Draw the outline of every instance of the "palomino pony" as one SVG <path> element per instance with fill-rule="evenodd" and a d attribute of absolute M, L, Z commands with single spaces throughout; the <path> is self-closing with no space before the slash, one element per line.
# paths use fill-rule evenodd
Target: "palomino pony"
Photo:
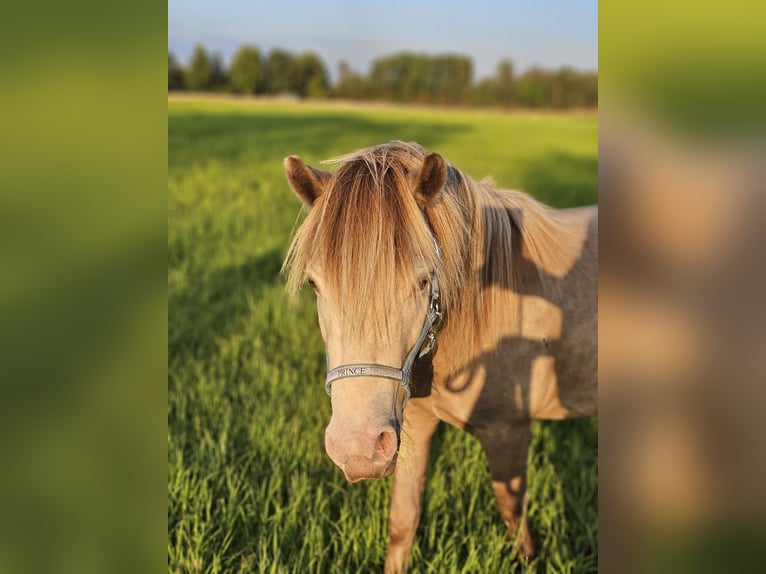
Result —
<path fill-rule="evenodd" d="M 595 415 L 597 403 L 597 207 L 553 211 L 523 193 L 495 189 L 490 181 L 476 182 L 435 153 L 426 153 L 416 144 L 392 142 L 330 160 L 340 165 L 335 175 L 306 165 L 295 155 L 284 160 L 288 182 L 310 211 L 294 237 L 284 264 L 289 288 L 296 291 L 306 279 L 316 291 L 320 329 L 326 345 L 328 373 L 326 384 L 333 413 L 325 435 L 326 452 L 351 482 L 394 475 L 386 572 L 406 571 L 420 511 L 431 438 L 440 419 L 476 435 L 488 459 L 496 502 L 509 533 L 524 556 L 533 557 L 535 549 L 526 524 L 526 468 L 531 418 L 559 419 Z M 395 464 L 399 455 L 407 464 Z"/>

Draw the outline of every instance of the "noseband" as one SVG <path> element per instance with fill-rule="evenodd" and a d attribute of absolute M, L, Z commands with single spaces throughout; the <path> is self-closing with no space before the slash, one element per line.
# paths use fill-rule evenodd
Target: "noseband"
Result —
<path fill-rule="evenodd" d="M 419 336 L 413 347 L 409 352 L 401 369 L 389 366 L 369 363 L 363 363 L 342 365 L 329 371 L 326 378 L 326 391 L 330 396 L 332 383 L 339 379 L 355 377 L 371 377 L 386 378 L 398 381 L 405 391 L 404 405 L 409 400 L 411 393 L 411 380 L 412 368 L 416 359 L 424 356 L 431 352 L 435 345 L 437 331 L 440 326 L 442 317 L 440 301 L 440 292 L 438 280 L 434 272 L 431 277 L 430 288 L 430 298 L 428 312 Z M 437 252 L 440 256 L 441 252 L 437 244 Z"/>

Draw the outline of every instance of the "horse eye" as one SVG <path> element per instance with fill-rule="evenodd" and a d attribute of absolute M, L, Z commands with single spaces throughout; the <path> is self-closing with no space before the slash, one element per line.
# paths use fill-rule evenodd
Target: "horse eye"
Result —
<path fill-rule="evenodd" d="M 318 288 L 314 280 L 310 278 L 306 280 L 308 283 L 317 294 L 318 292 Z"/>
<path fill-rule="evenodd" d="M 428 277 L 422 277 L 419 281 L 419 289 L 422 291 L 426 289 L 429 285 L 430 281 Z"/>

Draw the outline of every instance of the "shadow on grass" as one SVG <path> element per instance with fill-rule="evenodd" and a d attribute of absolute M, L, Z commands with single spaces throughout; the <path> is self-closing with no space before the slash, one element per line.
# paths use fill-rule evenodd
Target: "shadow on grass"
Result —
<path fill-rule="evenodd" d="M 533 560 L 534 568 L 550 568 L 557 562 L 545 542 L 558 536 L 561 529 L 566 535 L 553 550 L 564 554 L 567 562 L 578 558 L 580 568 L 577 572 L 597 572 L 598 546 L 597 524 L 593 523 L 591 513 L 597 513 L 598 500 L 591 492 L 597 493 L 598 443 L 597 423 L 587 417 L 560 421 L 537 420 L 534 424 L 529 454 L 529 487 L 530 505 L 537 509 L 528 515 L 528 524 L 533 538 L 538 544 L 538 556 Z M 440 423 L 432 439 L 424 497 L 431 495 L 428 485 L 443 455 L 449 462 L 452 455 L 448 443 L 454 437 L 446 423 Z M 564 516 L 553 525 L 543 510 L 559 504 L 549 484 L 553 477 L 554 485 L 561 484 L 566 491 L 563 501 Z M 494 508 L 489 469 L 487 464 L 487 480 L 480 483 L 486 490 L 486 498 Z M 428 503 L 424 503 L 420 526 L 444 517 L 429 515 Z M 500 514 L 494 507 L 497 531 L 504 531 Z M 470 549 L 462 548 L 460 552 L 460 562 L 470 559 Z M 583 473 L 592 471 L 587 483 L 583 484 Z M 466 536 L 481 536 L 481 532 L 468 530 Z M 518 561 L 518 572 L 527 571 L 522 561 Z M 514 552 L 510 538 L 507 542 L 507 553 Z M 553 448 L 545 447 L 553 443 Z"/>
<path fill-rule="evenodd" d="M 396 139 L 417 142 L 430 149 L 435 149 L 444 138 L 455 133 L 470 130 L 465 124 L 446 122 L 441 118 L 432 122 L 420 122 L 393 121 L 389 118 L 379 121 L 342 113 L 322 112 L 312 114 L 236 113 L 225 114 L 187 113 L 170 115 L 168 119 L 168 133 L 169 165 L 172 170 L 179 170 L 213 161 L 234 163 L 251 156 L 285 156 L 296 152 L 311 161 Z"/>
<path fill-rule="evenodd" d="M 227 266 L 204 275 L 199 282 L 189 282 L 185 288 L 169 295 L 168 308 L 168 346 L 170 363 L 189 357 L 209 357 L 216 353 L 216 340 L 225 339 L 235 327 L 238 320 L 246 315 L 249 298 L 258 298 L 261 293 L 279 280 L 282 257 L 280 250 L 274 249 L 240 264 Z"/>
<path fill-rule="evenodd" d="M 543 157 L 530 160 L 522 176 L 522 189 L 547 204 L 559 208 L 571 207 L 594 204 L 598 202 L 598 158 L 581 156 L 562 152 L 555 152 Z"/>

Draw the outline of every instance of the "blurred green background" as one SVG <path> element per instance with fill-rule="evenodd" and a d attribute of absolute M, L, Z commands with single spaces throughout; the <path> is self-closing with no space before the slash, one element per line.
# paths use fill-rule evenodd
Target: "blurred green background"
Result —
<path fill-rule="evenodd" d="M 108 8 L 95 2 L 55 3 L 7 5 L 2 18 L 2 65 L 7 74 L 0 95 L 0 372 L 0 572 L 147 572 L 163 561 L 166 521 L 167 223 L 167 149 L 165 67 L 167 23 L 165 6 L 140 2 Z"/>

